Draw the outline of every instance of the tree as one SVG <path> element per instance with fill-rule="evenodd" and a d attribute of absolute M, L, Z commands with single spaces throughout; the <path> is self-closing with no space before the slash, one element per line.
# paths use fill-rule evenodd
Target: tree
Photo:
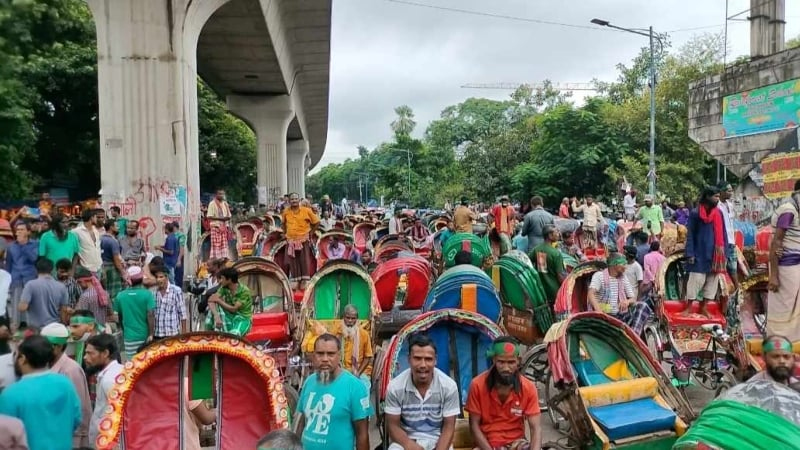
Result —
<path fill-rule="evenodd" d="M 414 120 L 414 114 L 412 109 L 406 105 L 402 105 L 395 108 L 395 112 L 398 116 L 396 120 L 391 123 L 391 128 L 397 137 L 408 136 L 411 134 L 416 126 L 416 122 Z"/>

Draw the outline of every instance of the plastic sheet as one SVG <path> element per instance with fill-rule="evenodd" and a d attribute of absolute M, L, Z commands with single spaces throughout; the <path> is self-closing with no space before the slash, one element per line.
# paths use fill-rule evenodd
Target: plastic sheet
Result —
<path fill-rule="evenodd" d="M 800 427 L 800 393 L 797 392 L 785 386 L 766 380 L 759 380 L 737 385 L 728 390 L 720 399 L 729 400 L 760 408 L 764 410 L 780 416 Z"/>

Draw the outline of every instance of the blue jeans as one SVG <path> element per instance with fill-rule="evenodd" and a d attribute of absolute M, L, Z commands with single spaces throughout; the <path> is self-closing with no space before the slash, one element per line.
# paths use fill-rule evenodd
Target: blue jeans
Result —
<path fill-rule="evenodd" d="M 735 244 L 727 244 L 726 249 L 726 268 L 730 276 L 735 279 L 738 273 L 738 258 L 736 246 Z"/>

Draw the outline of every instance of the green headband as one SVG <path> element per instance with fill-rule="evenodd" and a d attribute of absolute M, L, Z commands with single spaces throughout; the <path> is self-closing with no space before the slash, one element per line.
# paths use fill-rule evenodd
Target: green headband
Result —
<path fill-rule="evenodd" d="M 95 323 L 95 319 L 91 317 L 79 316 L 73 316 L 70 320 L 70 324 L 93 324 Z"/>
<path fill-rule="evenodd" d="M 777 350 L 782 350 L 787 351 L 791 353 L 793 351 L 792 344 L 786 340 L 781 338 L 771 338 L 762 344 L 762 348 L 764 353 L 768 353 Z"/>
<path fill-rule="evenodd" d="M 511 356 L 520 357 L 520 347 L 510 342 L 494 342 L 490 348 L 487 352 L 487 356 L 491 358 L 497 356 Z"/>
<path fill-rule="evenodd" d="M 611 266 L 624 265 L 628 262 L 624 256 L 616 256 L 611 258 L 607 261 L 608 266 Z"/>

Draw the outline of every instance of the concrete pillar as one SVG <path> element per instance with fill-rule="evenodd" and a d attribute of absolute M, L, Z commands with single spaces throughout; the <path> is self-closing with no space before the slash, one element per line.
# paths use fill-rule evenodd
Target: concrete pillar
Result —
<path fill-rule="evenodd" d="M 259 204 L 272 205 L 288 190 L 287 171 L 287 154 L 286 141 L 288 126 L 295 115 L 290 96 L 285 95 L 277 96 L 247 96 L 231 95 L 227 97 L 228 109 L 250 125 L 257 137 L 257 187 Z"/>
<path fill-rule="evenodd" d="M 192 270 L 198 238 L 200 207 L 198 145 L 196 67 L 196 48 L 201 29 L 210 16 L 228 0 L 211 0 L 200 2 L 189 0 L 170 0 L 165 8 L 165 0 L 87 0 L 97 27 L 98 81 L 101 179 L 104 206 L 119 205 L 125 216 L 140 220 L 141 234 L 150 252 L 164 241 L 162 229 L 165 222 L 179 221 L 189 240 L 186 274 Z"/>
<path fill-rule="evenodd" d="M 296 192 L 302 196 L 306 196 L 305 195 L 306 162 L 309 151 L 309 146 L 308 141 L 302 139 L 289 141 L 287 145 L 287 152 L 288 192 Z"/>

